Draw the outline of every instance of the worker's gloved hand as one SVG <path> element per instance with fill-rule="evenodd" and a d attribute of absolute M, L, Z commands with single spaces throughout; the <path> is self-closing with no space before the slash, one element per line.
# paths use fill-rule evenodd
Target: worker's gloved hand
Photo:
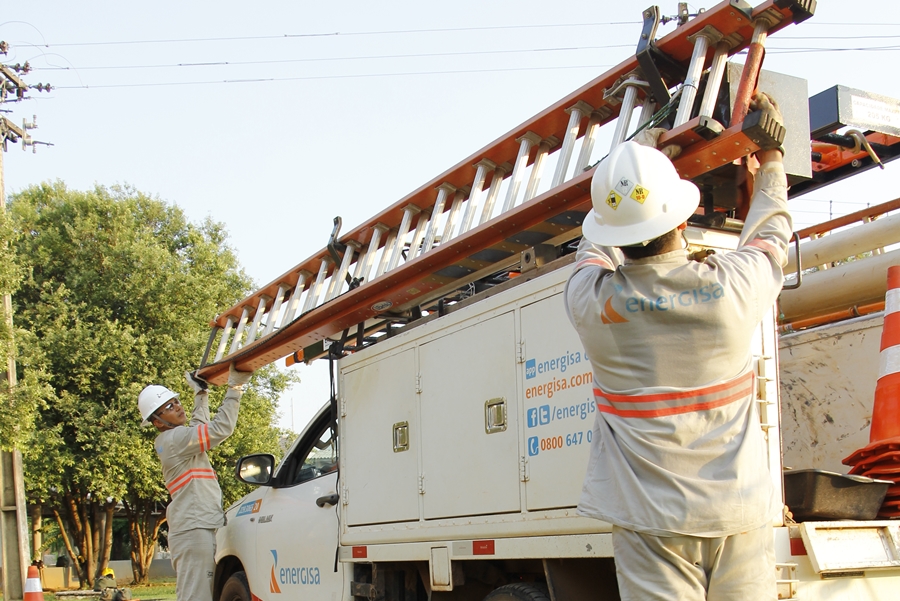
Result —
<path fill-rule="evenodd" d="M 185 372 L 185 377 L 188 384 L 196 394 L 207 391 L 208 389 L 208 382 L 196 375 L 196 372 Z"/>
<path fill-rule="evenodd" d="M 785 121 L 777 103 L 772 97 L 763 92 L 756 92 L 752 97 L 748 108 L 752 111 L 760 110 L 767 114 L 773 120 L 785 127 Z M 783 155 L 785 153 L 783 145 L 776 149 Z"/>
<path fill-rule="evenodd" d="M 751 111 L 761 110 L 769 113 L 775 120 L 784 125 L 784 119 L 777 103 L 772 97 L 763 92 L 756 92 L 752 97 L 750 101 L 749 107 Z"/>
<path fill-rule="evenodd" d="M 668 130 L 662 128 L 651 128 L 642 130 L 631 140 L 639 144 L 653 148 L 657 148 L 660 136 Z M 682 149 L 681 145 L 669 144 L 659 150 L 671 160 L 675 158 L 681 153 Z"/>
<path fill-rule="evenodd" d="M 239 388 L 246 384 L 251 379 L 253 372 L 248 372 L 238 371 L 232 362 L 229 369 L 228 387 L 237 387 Z"/>

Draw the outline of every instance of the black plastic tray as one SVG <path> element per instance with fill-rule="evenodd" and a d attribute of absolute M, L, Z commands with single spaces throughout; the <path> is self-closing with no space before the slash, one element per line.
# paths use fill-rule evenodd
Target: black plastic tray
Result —
<path fill-rule="evenodd" d="M 795 521 L 838 520 L 871 520 L 875 519 L 892 482 L 885 480 L 877 480 L 862 476 L 841 474 L 817 469 L 802 469 L 800 470 L 785 470 L 784 478 L 785 503 L 792 513 Z"/>

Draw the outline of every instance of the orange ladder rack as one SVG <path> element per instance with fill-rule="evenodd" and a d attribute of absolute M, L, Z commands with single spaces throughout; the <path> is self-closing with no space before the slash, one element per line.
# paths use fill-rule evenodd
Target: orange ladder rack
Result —
<path fill-rule="evenodd" d="M 253 370 L 285 357 L 309 360 L 324 352 L 326 339 L 346 338 L 348 329 L 356 328 L 358 341 L 380 326 L 412 317 L 422 307 L 486 276 L 518 266 L 523 252 L 537 253 L 542 245 L 560 245 L 580 235 L 581 222 L 590 207 L 590 161 L 600 126 L 616 120 L 612 147 L 623 141 L 631 129 L 632 114 L 640 106 L 639 128 L 678 103 L 678 111 L 660 143 L 678 143 L 685 150 L 673 161 L 682 178 L 691 179 L 764 148 L 778 147 L 784 134 L 783 126 L 757 111 L 747 117 L 747 105 L 760 69 L 766 36 L 812 15 L 816 0 L 769 0 L 753 8 L 742 0 L 727 0 L 685 22 L 660 40 L 653 39 L 660 15 L 655 7 L 644 12 L 644 30 L 638 53 L 531 118 L 338 239 L 339 219 L 330 244 L 215 318 L 199 374 L 216 385 L 225 382 L 230 362 L 243 370 Z M 712 118 L 712 109 L 728 57 L 747 48 L 748 52 L 730 125 L 726 128 Z M 557 154 L 550 189 L 537 195 L 550 152 Z M 701 75 L 708 69 L 703 98 L 699 98 Z M 315 353 L 308 348 L 319 342 Z"/>

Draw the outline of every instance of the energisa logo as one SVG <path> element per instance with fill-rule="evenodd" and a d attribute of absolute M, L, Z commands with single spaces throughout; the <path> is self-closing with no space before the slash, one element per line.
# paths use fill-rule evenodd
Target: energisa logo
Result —
<path fill-rule="evenodd" d="M 280 586 L 289 585 L 321 585 L 321 579 L 320 571 L 318 567 L 279 567 L 277 550 L 270 550 L 273 555 L 274 561 L 270 576 L 270 592 L 275 593 L 281 593 Z"/>
<path fill-rule="evenodd" d="M 270 592 L 280 594 L 281 592 L 276 576 L 276 572 L 278 565 L 278 558 L 276 550 L 271 550 L 274 560 L 273 566 L 271 570 L 270 581 Z"/>
<path fill-rule="evenodd" d="M 561 356 L 539 362 L 534 358 L 526 360 L 525 367 L 526 379 L 531 379 L 536 377 L 540 374 L 550 373 L 558 370 L 563 373 L 571 366 L 583 362 L 582 353 L 579 351 L 572 352 L 567 350 Z"/>

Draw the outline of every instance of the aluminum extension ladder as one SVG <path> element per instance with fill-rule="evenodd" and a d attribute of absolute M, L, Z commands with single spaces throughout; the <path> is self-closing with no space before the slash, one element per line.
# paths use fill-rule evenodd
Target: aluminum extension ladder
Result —
<path fill-rule="evenodd" d="M 600 127 L 615 120 L 612 148 L 627 138 L 633 115 L 641 107 L 638 128 L 665 118 L 670 128 L 659 144 L 678 143 L 684 150 L 674 163 L 682 178 L 691 179 L 764 148 L 778 147 L 784 134 L 783 126 L 758 112 L 746 115 L 762 62 L 766 35 L 813 16 L 816 0 L 768 0 L 753 8 L 743 0 L 725 0 L 657 41 L 654 37 L 660 18 L 658 7 L 647 8 L 636 54 L 507 133 L 340 238 L 337 218 L 330 244 L 215 318 L 199 373 L 215 385 L 226 381 L 229 363 L 235 362 L 238 369 L 253 370 L 288 356 L 288 362 L 313 359 L 325 352 L 325 341 L 346 339 L 351 329 L 358 346 L 427 305 L 489 275 L 518 266 L 524 251 L 533 255 L 541 245 L 560 245 L 580 236 L 580 224 L 590 207 L 591 160 Z M 713 118 L 713 109 L 729 55 L 748 50 L 729 125 L 725 127 Z M 550 154 L 556 154 L 556 164 L 549 190 L 537 195 Z M 699 89 L 706 88 L 698 106 Z M 704 87 L 701 78 L 708 68 Z"/>

